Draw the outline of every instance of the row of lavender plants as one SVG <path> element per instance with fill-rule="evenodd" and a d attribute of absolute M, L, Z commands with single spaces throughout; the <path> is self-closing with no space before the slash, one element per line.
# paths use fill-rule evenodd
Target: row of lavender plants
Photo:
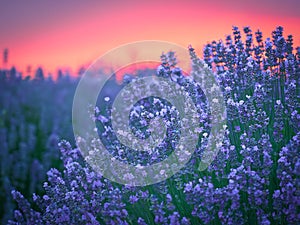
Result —
<path fill-rule="evenodd" d="M 10 194 L 12 190 L 17 189 L 21 191 L 27 197 L 31 196 L 33 192 L 43 193 L 42 183 L 46 178 L 46 172 L 52 167 L 61 167 L 62 163 L 59 160 L 59 150 L 58 145 L 60 138 L 73 139 L 72 127 L 70 126 L 71 120 L 71 112 L 72 100 L 76 87 L 77 81 L 62 74 L 55 82 L 51 77 L 45 78 L 41 67 L 36 71 L 36 75 L 32 80 L 28 77 L 24 78 L 14 67 L 9 70 L 0 70 L 0 171 L 1 175 L 0 182 L 0 213 L 1 223 L 5 224 L 13 216 L 13 212 L 16 206 L 15 202 Z"/>
<path fill-rule="evenodd" d="M 233 27 L 233 35 L 227 36 L 225 41 L 214 41 L 204 47 L 204 61 L 198 58 L 193 48 L 189 48 L 192 64 L 194 71 L 201 70 L 205 62 L 214 72 L 223 92 L 227 113 L 227 127 L 222 145 L 216 158 L 207 170 L 201 172 L 197 169 L 210 132 L 210 117 L 205 96 L 199 86 L 183 74 L 176 64 L 176 58 L 173 52 L 161 55 L 162 63 L 156 75 L 168 78 L 184 87 L 198 107 L 202 129 L 196 150 L 188 164 L 179 173 L 160 183 L 144 187 L 132 187 L 116 184 L 96 173 L 83 159 L 78 148 L 73 148 L 69 142 L 65 141 L 60 142 L 61 157 L 64 166 L 63 170 L 51 169 L 47 172 L 48 180 L 43 183 L 44 194 L 33 194 L 32 199 L 28 200 L 17 190 L 12 190 L 12 195 L 18 204 L 18 209 L 14 211 L 14 220 L 9 221 L 10 224 L 300 224 L 300 161 L 299 157 L 300 127 L 299 101 L 300 49 L 293 49 L 293 36 L 283 37 L 283 27 L 278 27 L 272 34 L 272 39 L 268 38 L 264 41 L 260 30 L 253 34 L 249 27 L 244 27 L 245 39 L 237 27 Z M 147 137 L 149 121 L 157 113 L 170 121 L 167 131 L 167 138 L 150 155 L 131 150 L 118 141 L 112 127 L 110 119 L 110 110 L 113 99 L 107 102 L 107 107 L 96 111 L 95 115 L 100 137 L 106 147 L 117 160 L 148 165 L 162 160 L 174 150 L 180 134 L 180 125 L 176 110 L 165 101 L 152 97 L 138 101 L 139 106 L 130 119 L 130 124 L 135 132 L 142 137 Z"/>

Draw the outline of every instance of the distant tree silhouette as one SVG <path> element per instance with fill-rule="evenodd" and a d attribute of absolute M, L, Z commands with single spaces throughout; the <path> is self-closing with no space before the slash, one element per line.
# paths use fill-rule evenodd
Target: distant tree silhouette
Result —
<path fill-rule="evenodd" d="M 63 78 L 63 73 L 61 69 L 59 69 L 57 73 L 57 79 L 60 80 Z"/>
<path fill-rule="evenodd" d="M 26 69 L 26 73 L 28 73 L 26 75 L 30 76 L 32 71 L 32 69 L 31 65 L 28 65 Z"/>
<path fill-rule="evenodd" d="M 35 75 L 35 79 L 38 80 L 44 80 L 44 73 L 42 68 L 40 66 L 36 71 Z"/>
<path fill-rule="evenodd" d="M 84 74 L 86 70 L 87 69 L 83 66 L 81 66 L 78 70 L 77 75 L 80 76 Z"/>
<path fill-rule="evenodd" d="M 3 52 L 3 67 L 6 68 L 8 61 L 8 55 L 9 51 L 6 47 Z"/>
<path fill-rule="evenodd" d="M 9 77 L 11 80 L 15 80 L 17 77 L 17 71 L 15 67 L 12 67 L 9 72 Z"/>

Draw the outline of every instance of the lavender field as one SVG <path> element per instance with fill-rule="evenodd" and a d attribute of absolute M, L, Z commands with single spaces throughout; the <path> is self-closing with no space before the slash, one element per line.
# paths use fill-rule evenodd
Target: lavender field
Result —
<path fill-rule="evenodd" d="M 248 27 L 244 27 L 242 31 L 233 26 L 233 34 L 220 41 L 214 41 L 204 47 L 203 55 L 197 56 L 196 51 L 190 45 L 188 49 L 194 71 L 211 68 L 214 72 L 215 77 L 221 88 L 225 102 L 227 115 L 224 138 L 217 156 L 205 171 L 197 170 L 211 131 L 210 121 L 212 116 L 207 107 L 208 102 L 204 93 L 198 84 L 189 79 L 176 64 L 176 52 L 162 53 L 161 64 L 155 72 L 157 77 L 167 78 L 184 88 L 197 107 L 201 129 L 196 149 L 186 166 L 169 179 L 148 186 L 136 187 L 115 183 L 97 173 L 87 164 L 75 142 L 72 127 L 72 102 L 79 79 L 62 75 L 56 80 L 44 77 L 39 69 L 33 78 L 20 77 L 15 69 L 0 71 L 0 205 L 1 224 L 141 224 L 184 224 L 300 224 L 300 104 L 299 100 L 300 68 L 300 48 L 293 46 L 293 35 L 284 35 L 282 27 L 277 27 L 268 39 L 263 37 L 261 31 L 254 32 Z M 154 115 L 158 115 L 168 122 L 166 138 L 151 154 L 135 151 L 119 142 L 113 128 L 111 118 L 111 109 L 114 98 L 121 88 L 136 79 L 129 75 L 124 77 L 124 85 L 119 85 L 113 79 L 99 97 L 100 107 L 95 110 L 94 117 L 101 141 L 115 159 L 136 165 L 149 165 L 164 160 L 173 151 L 180 138 L 180 119 L 177 111 L 169 102 L 153 97 L 141 99 L 133 110 L 129 122 L 134 132 L 141 138 L 149 136 L 148 126 Z M 150 72 L 145 70 L 140 72 L 140 76 Z"/>

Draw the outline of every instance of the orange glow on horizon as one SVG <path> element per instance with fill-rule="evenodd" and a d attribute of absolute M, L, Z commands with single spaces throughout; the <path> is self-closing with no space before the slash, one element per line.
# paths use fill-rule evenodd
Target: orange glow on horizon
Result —
<path fill-rule="evenodd" d="M 115 72 L 116 78 L 116 79 L 118 82 L 122 81 L 123 76 L 127 74 L 130 74 L 131 76 L 135 76 L 139 73 L 138 72 L 146 69 L 151 70 L 155 70 L 156 72 L 157 67 L 161 64 L 157 62 L 144 62 L 142 63 L 135 63 L 125 67 Z M 155 73 L 152 74 L 155 75 Z"/>
<path fill-rule="evenodd" d="M 271 37 L 271 32 L 279 25 L 284 27 L 284 36 L 291 34 L 294 36 L 294 47 L 300 46 L 300 29 L 299 31 L 300 17 L 294 16 L 281 16 L 257 13 L 251 9 L 238 12 L 224 5 L 213 5 L 194 2 L 187 4 L 183 3 L 173 4 L 168 4 L 163 7 L 149 3 L 142 3 L 135 5 L 124 5 L 118 8 L 112 8 L 106 11 L 102 11 L 98 13 L 96 8 L 92 8 L 88 11 L 83 12 L 77 16 L 61 21 L 53 21 L 46 24 L 42 27 L 38 27 L 32 34 L 27 31 L 23 37 L 15 37 L 6 39 L 0 46 L 0 48 L 9 48 L 9 66 L 15 65 L 19 71 L 25 72 L 28 65 L 32 66 L 33 70 L 41 65 L 47 73 L 55 74 L 58 68 L 69 68 L 74 74 L 82 64 L 87 66 L 100 56 L 111 49 L 123 44 L 143 40 L 161 40 L 176 43 L 186 48 L 191 43 L 201 58 L 202 56 L 202 49 L 205 44 L 214 40 L 224 39 L 226 35 L 231 34 L 233 25 L 238 26 L 242 32 L 243 26 L 250 26 L 253 33 L 259 28 L 263 33 L 263 38 Z"/>

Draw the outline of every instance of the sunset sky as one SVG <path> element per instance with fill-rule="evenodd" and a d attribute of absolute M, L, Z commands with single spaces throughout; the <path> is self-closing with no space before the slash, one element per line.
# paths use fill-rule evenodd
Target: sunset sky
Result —
<path fill-rule="evenodd" d="M 286 0 L 282 1 L 270 0 L 255 0 L 249 1 L 227 0 L 216 0 L 211 2 L 199 0 L 174 1 L 154 0 L 149 1 L 125 0 L 121 1 L 113 0 L 92 0 L 88 1 L 76 0 L 49 0 L 45 1 L 35 0 L 22 1 L 10 0 L 0 0 L 0 39 L 1 61 L 0 67 L 3 68 L 2 53 L 5 48 L 9 49 L 9 66 L 15 65 L 18 70 L 25 71 L 27 66 L 31 65 L 34 71 L 37 66 L 41 66 L 48 72 L 54 73 L 59 68 L 69 68 L 74 72 L 82 65 L 87 65 L 101 55 L 113 48 L 129 42 L 152 39 L 173 42 L 186 47 L 188 44 L 192 44 L 200 55 L 204 44 L 213 40 L 223 39 L 225 35 L 230 34 L 233 24 L 241 28 L 248 25 L 255 31 L 259 29 L 263 31 L 264 37 L 271 36 L 271 32 L 278 25 L 284 26 L 284 35 L 293 34 L 295 45 L 300 46 L 300 0 Z"/>

